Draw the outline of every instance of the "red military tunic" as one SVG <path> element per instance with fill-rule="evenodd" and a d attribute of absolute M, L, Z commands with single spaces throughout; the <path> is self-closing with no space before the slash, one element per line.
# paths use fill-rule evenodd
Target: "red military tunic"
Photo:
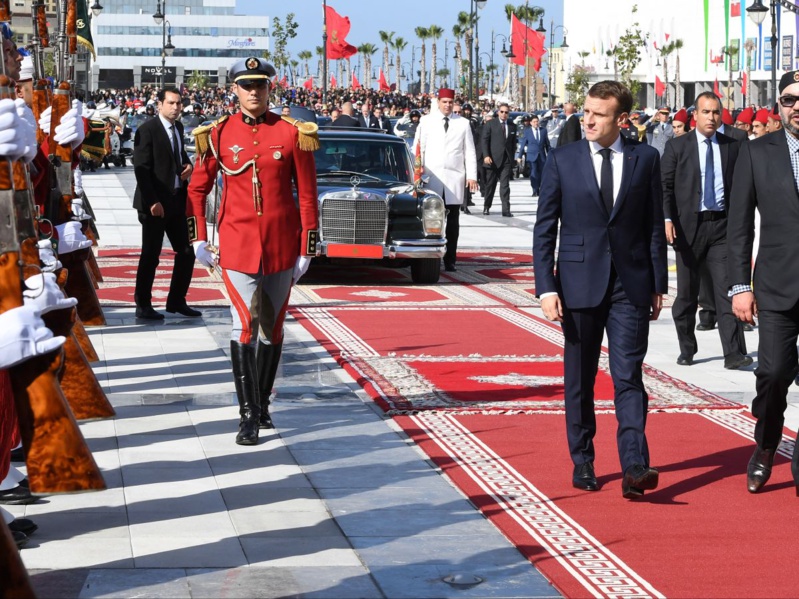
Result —
<path fill-rule="evenodd" d="M 298 149 L 298 128 L 270 112 L 255 120 L 239 112 L 213 127 L 210 133 L 210 142 L 213 148 L 197 159 L 188 189 L 187 216 L 196 218 L 196 239 L 207 240 L 206 215 L 207 196 L 213 187 L 219 168 L 217 155 L 227 170 L 223 175 L 222 196 L 217 217 L 221 268 L 252 274 L 259 272 L 269 274 L 293 268 L 299 254 L 314 254 L 313 242 L 309 247 L 308 232 L 318 230 L 317 185 L 313 152 Z M 253 178 L 253 165 L 245 166 L 254 159 L 254 167 L 262 198 L 260 216 Z M 295 202 L 292 183 L 296 185 L 299 207 Z M 240 174 L 232 175 L 227 173 L 240 170 Z"/>

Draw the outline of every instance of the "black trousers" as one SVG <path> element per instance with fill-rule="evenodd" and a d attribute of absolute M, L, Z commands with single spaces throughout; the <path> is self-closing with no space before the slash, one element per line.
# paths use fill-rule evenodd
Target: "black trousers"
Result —
<path fill-rule="evenodd" d="M 705 220 L 698 223 L 696 233 L 690 247 L 680 246 L 676 254 L 677 276 L 677 297 L 672 308 L 672 312 L 678 337 L 680 353 L 693 356 L 698 350 L 695 327 L 702 263 L 706 266 L 712 282 L 719 333 L 725 358 L 746 353 L 743 325 L 732 313 L 731 300 L 727 293 L 728 289 L 726 268 L 727 252 L 726 230 L 727 218 L 721 218 L 717 220 Z"/>
<path fill-rule="evenodd" d="M 492 205 L 495 192 L 498 181 L 500 186 L 500 198 L 502 205 L 502 214 L 510 214 L 510 182 L 512 175 L 512 162 L 505 156 L 501 165 L 497 166 L 494 164 L 485 168 L 486 177 L 484 209 L 490 209 Z"/>
<path fill-rule="evenodd" d="M 642 366 L 648 344 L 650 306 L 637 306 L 630 303 L 614 271 L 605 297 L 599 306 L 587 309 L 572 310 L 565 306 L 562 327 L 564 335 L 564 392 L 567 433 L 570 454 L 575 465 L 594 461 L 595 453 L 593 441 L 597 428 L 594 407 L 594 389 L 604 331 L 608 337 L 609 367 L 614 389 L 614 404 L 617 421 L 617 445 L 622 472 L 634 464 L 649 465 L 649 453 L 645 430 L 648 406 L 648 395 L 643 385 Z"/>
<path fill-rule="evenodd" d="M 445 265 L 455 265 L 457 257 L 456 255 L 459 235 L 459 227 L 460 205 L 447 205 L 447 219 L 445 231 L 445 235 L 447 240 L 446 247 L 446 252 L 443 260 Z"/>
<path fill-rule="evenodd" d="M 703 264 L 700 268 L 700 281 L 698 297 L 699 309 L 699 323 L 711 326 L 716 326 L 715 296 L 712 281 L 706 266 Z"/>
<path fill-rule="evenodd" d="M 135 302 L 138 307 L 150 307 L 152 303 L 152 291 L 165 233 L 176 254 L 167 302 L 167 306 L 179 306 L 184 303 L 191 281 L 195 257 L 193 249 L 189 241 L 187 221 L 185 214 L 185 191 L 181 191 L 183 197 L 175 202 L 175 209 L 159 218 L 147 213 L 139 212 L 138 217 L 142 227 L 142 248 L 136 277 Z"/>
<path fill-rule="evenodd" d="M 758 351 L 758 365 L 755 370 L 756 380 L 756 394 L 752 406 L 752 414 L 757 420 L 755 428 L 755 439 L 759 447 L 766 449 L 776 449 L 781 441 L 788 390 L 797 373 L 797 338 L 799 334 L 799 304 L 795 304 L 790 310 L 783 312 L 759 310 L 758 317 L 759 340 Z"/>

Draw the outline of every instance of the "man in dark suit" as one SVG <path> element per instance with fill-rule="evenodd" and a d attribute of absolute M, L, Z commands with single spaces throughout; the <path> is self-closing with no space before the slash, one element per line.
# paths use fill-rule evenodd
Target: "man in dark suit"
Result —
<path fill-rule="evenodd" d="M 593 441 L 595 435 L 594 388 L 604 331 L 607 331 L 611 374 L 615 391 L 615 410 L 618 422 L 617 442 L 623 475 L 622 495 L 631 500 L 658 486 L 658 471 L 651 467 L 645 432 L 648 398 L 643 382 L 642 367 L 648 344 L 649 321 L 658 318 L 667 288 L 667 260 L 663 220 L 659 154 L 654 148 L 622 139 L 620 128 L 632 107 L 632 94 L 622 83 L 602 80 L 590 89 L 585 103 L 585 140 L 553 150 L 545 164 L 534 232 L 533 254 L 536 289 L 545 318 L 562 323 L 564 338 L 565 409 L 569 449 L 574 466 L 573 487 L 591 492 L 599 489 L 593 465 L 595 455 Z M 560 224 L 560 240 L 556 263 L 556 243 Z"/>
<path fill-rule="evenodd" d="M 697 123 L 695 132 L 672 139 L 666 144 L 662 160 L 662 176 L 666 239 L 675 247 L 677 267 L 677 295 L 672 310 L 680 349 L 677 364 L 691 366 L 698 349 L 695 328 L 701 268 L 705 265 L 712 281 L 720 337 L 724 354 L 724 368 L 737 369 L 752 363 L 752 359 L 747 356 L 742 324 L 733 317 L 728 292 L 726 263 L 728 247 L 726 232 L 728 206 L 734 166 L 741 143 L 717 132 L 721 119 L 721 102 L 711 91 L 697 96 L 695 116 Z"/>
<path fill-rule="evenodd" d="M 361 112 L 358 116 L 358 120 L 361 127 L 374 130 L 380 130 L 380 124 L 377 118 L 372 114 L 371 109 L 372 107 L 370 102 L 366 99 L 361 108 Z"/>
<path fill-rule="evenodd" d="M 510 211 L 510 182 L 517 141 L 516 125 L 508 119 L 510 110 L 508 103 L 500 103 L 498 110 L 498 118 L 492 119 L 483 125 L 481 135 L 481 148 L 486 174 L 486 179 L 483 214 L 488 216 L 498 181 L 500 185 L 500 197 L 502 205 L 502 216 L 507 217 L 514 216 Z"/>
<path fill-rule="evenodd" d="M 177 120 L 182 110 L 181 96 L 177 88 L 166 88 L 158 91 L 158 116 L 147 121 L 138 128 L 135 135 L 133 163 L 137 183 L 133 205 L 138 212 L 139 221 L 142 225 L 142 249 L 137 272 L 135 292 L 136 317 L 149 320 L 162 320 L 164 316 L 152 308 L 152 288 L 165 233 L 176 254 L 166 308 L 167 312 L 193 317 L 202 316 L 200 312 L 186 305 L 186 296 L 191 280 L 195 256 L 189 240 L 186 218 L 186 196 L 187 182 L 192 170 L 191 163 L 182 143 L 183 125 Z"/>
<path fill-rule="evenodd" d="M 525 129 L 519 141 L 519 147 L 517 159 L 530 163 L 530 180 L 532 188 L 532 196 L 539 196 L 540 188 L 541 175 L 546 158 L 550 150 L 550 143 L 548 137 L 544 128 L 539 127 L 539 119 L 537 115 L 532 115 L 530 119 L 530 127 Z"/>
<path fill-rule="evenodd" d="M 747 488 L 752 493 L 758 492 L 769 479 L 775 454 L 782 438 L 787 391 L 797 372 L 797 334 L 799 330 L 799 262 L 796 258 L 799 247 L 799 192 L 799 154 L 799 70 L 784 73 L 779 83 L 779 110 L 784 129 L 742 144 L 735 170 L 729 211 L 728 234 L 729 254 L 728 269 L 734 316 L 752 324 L 756 315 L 759 320 L 758 366 L 756 370 L 756 395 L 752 404 L 752 413 L 757 420 L 754 436 L 757 446 L 747 467 Z M 756 209 L 760 216 L 760 244 L 755 263 L 753 286 L 751 266 Z M 795 443 L 791 468 L 798 495 L 799 493 L 799 443 Z"/>
<path fill-rule="evenodd" d="M 351 102 L 346 102 L 342 104 L 340 116 L 330 123 L 330 127 L 356 128 L 361 126 L 359 120 L 354 115 L 354 110 Z"/>
<path fill-rule="evenodd" d="M 582 140 L 582 132 L 578 116 L 576 114 L 576 106 L 572 103 L 565 103 L 563 111 L 566 118 L 560 132 L 557 143 L 557 147 L 561 147 L 567 144 Z"/>
<path fill-rule="evenodd" d="M 378 128 L 386 133 L 393 133 L 391 125 L 390 120 L 384 113 L 384 107 L 381 105 L 377 105 L 374 110 L 374 116 L 380 126 Z"/>

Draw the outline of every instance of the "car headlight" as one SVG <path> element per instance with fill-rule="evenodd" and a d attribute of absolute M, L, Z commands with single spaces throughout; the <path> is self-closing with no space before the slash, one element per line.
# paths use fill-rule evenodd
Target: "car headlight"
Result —
<path fill-rule="evenodd" d="M 443 234 L 445 219 L 445 206 L 443 200 L 434 196 L 428 196 L 423 200 L 422 211 L 422 217 L 423 227 L 426 235 L 437 235 L 441 236 Z"/>

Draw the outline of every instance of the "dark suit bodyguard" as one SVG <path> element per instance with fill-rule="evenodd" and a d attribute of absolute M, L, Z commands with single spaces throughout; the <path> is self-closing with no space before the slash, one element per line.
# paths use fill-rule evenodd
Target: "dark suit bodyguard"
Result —
<path fill-rule="evenodd" d="M 163 316 L 152 308 L 152 288 L 165 233 L 176 254 L 166 308 L 167 312 L 177 312 L 186 316 L 201 316 L 200 312 L 187 307 L 185 298 L 190 285 L 195 256 L 190 242 L 185 218 L 187 182 L 192 170 L 191 163 L 182 143 L 184 126 L 177 120 L 182 109 L 181 94 L 176 88 L 165 88 L 157 92 L 159 115 L 138 127 L 134 140 L 134 170 L 137 184 L 133 204 L 142 227 L 142 250 L 137 271 L 135 297 L 137 318 L 161 320 Z"/>
<path fill-rule="evenodd" d="M 757 446 L 747 467 L 747 487 L 750 493 L 759 492 L 769 479 L 775 454 L 783 435 L 784 414 L 788 389 L 796 374 L 797 364 L 797 340 L 799 333 L 799 203 L 799 71 L 784 73 L 779 83 L 779 110 L 783 128 L 742 145 L 735 170 L 728 222 L 729 261 L 728 266 L 733 312 L 741 321 L 753 323 L 756 315 L 759 320 L 758 366 L 756 370 L 756 394 L 751 411 L 757 420 L 754 435 Z M 751 263 L 756 209 L 760 216 L 760 244 L 755 264 L 753 287 Z M 795 443 L 791 468 L 797 495 L 799 491 L 799 443 Z"/>
<path fill-rule="evenodd" d="M 516 125 L 510 121 L 509 116 L 510 109 L 507 103 L 499 104 L 498 117 L 483 124 L 481 135 L 481 150 L 486 171 L 486 178 L 484 208 L 483 214 L 488 216 L 498 181 L 500 185 L 500 197 L 502 205 L 502 216 L 509 217 L 513 216 L 510 210 L 510 182 L 515 155 L 517 138 Z"/>
<path fill-rule="evenodd" d="M 662 160 L 662 176 L 666 239 L 676 250 L 678 294 L 672 309 L 679 345 L 678 364 L 690 366 L 698 349 L 695 326 L 702 266 L 706 267 L 712 282 L 720 337 L 724 354 L 724 366 L 728 369 L 735 369 L 752 364 L 752 359 L 746 353 L 742 325 L 732 315 L 726 266 L 728 248 L 727 237 L 727 212 L 735 163 L 741 143 L 716 132 L 721 123 L 721 102 L 711 91 L 698 95 L 695 101 L 697 125 L 694 132 L 667 141 Z"/>
<path fill-rule="evenodd" d="M 632 95 L 626 87 L 616 81 L 602 81 L 590 88 L 585 104 L 585 139 L 553 150 L 545 165 L 534 233 L 534 262 L 536 289 L 546 319 L 562 323 L 564 338 L 565 409 L 569 449 L 574 465 L 573 486 L 591 492 L 599 489 L 594 469 L 596 421 L 594 410 L 594 388 L 604 331 L 608 336 L 610 372 L 614 384 L 618 450 L 623 474 L 622 495 L 631 500 L 658 486 L 658 471 L 651 467 L 645 431 L 648 400 L 642 377 L 642 366 L 648 345 L 649 321 L 658 317 L 662 307 L 662 295 L 667 291 L 667 267 L 658 151 L 647 146 L 623 140 L 619 130 L 632 107 Z M 555 260 L 559 224 L 561 242 Z"/>

